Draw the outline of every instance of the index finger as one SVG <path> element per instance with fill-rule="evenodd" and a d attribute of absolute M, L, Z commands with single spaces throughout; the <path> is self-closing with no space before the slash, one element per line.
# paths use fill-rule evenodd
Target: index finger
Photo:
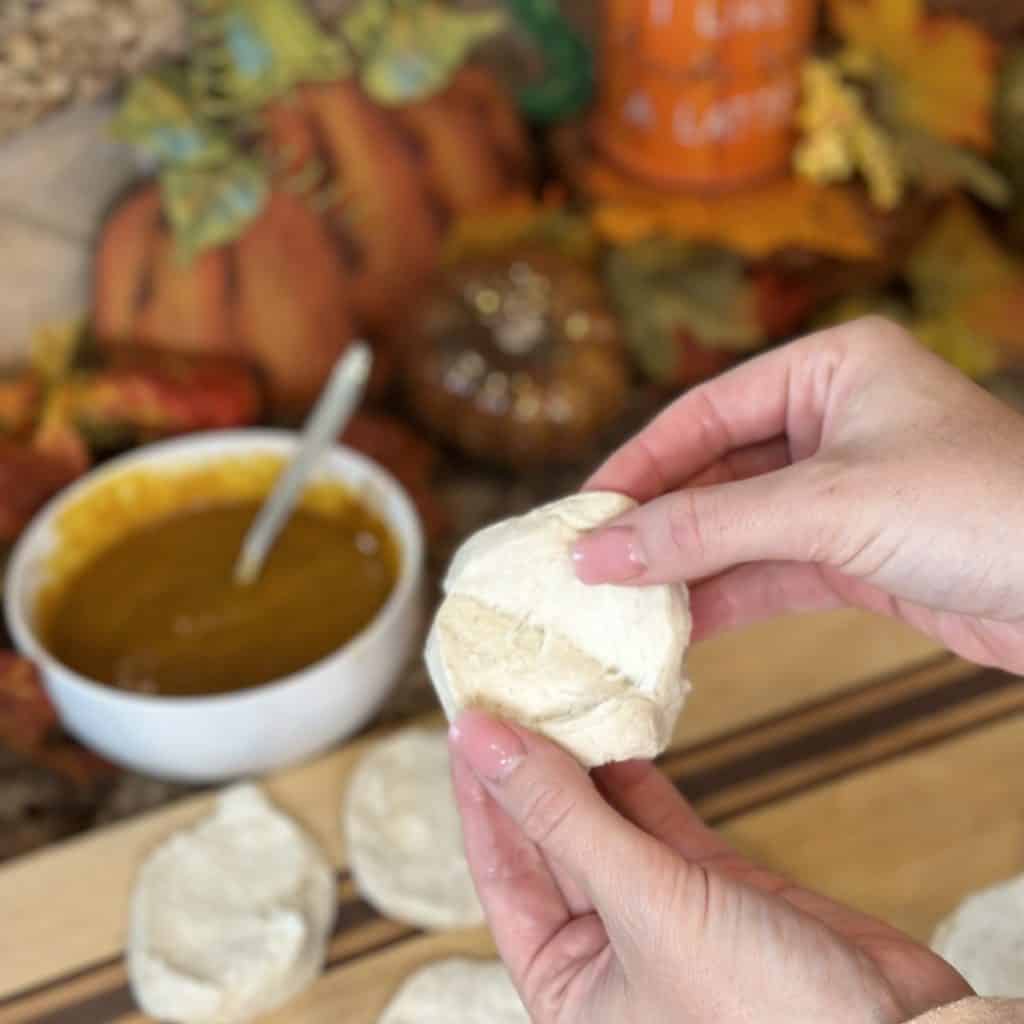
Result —
<path fill-rule="evenodd" d="M 642 504 L 681 486 L 684 482 L 733 451 L 785 436 L 795 370 L 804 362 L 808 346 L 818 339 L 813 335 L 804 342 L 770 351 L 690 390 L 662 411 L 644 428 L 610 457 L 585 483 L 584 490 L 608 490 L 626 494 Z"/>

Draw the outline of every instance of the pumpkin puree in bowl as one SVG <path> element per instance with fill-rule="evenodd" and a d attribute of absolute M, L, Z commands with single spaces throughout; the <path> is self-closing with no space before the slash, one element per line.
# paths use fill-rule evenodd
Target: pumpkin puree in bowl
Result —
<path fill-rule="evenodd" d="M 235 586 L 231 573 L 245 534 L 282 464 L 277 458 L 229 460 L 179 473 L 130 471 L 119 474 L 68 509 L 58 527 L 62 534 L 49 585 L 40 596 L 37 612 L 44 643 L 59 660 L 82 675 L 118 689 L 169 696 L 194 696 L 239 690 L 291 675 L 332 653 L 366 627 L 388 599 L 398 577 L 399 557 L 396 543 L 382 520 L 359 498 L 337 483 L 314 483 L 274 545 L 259 581 L 248 587 Z"/>

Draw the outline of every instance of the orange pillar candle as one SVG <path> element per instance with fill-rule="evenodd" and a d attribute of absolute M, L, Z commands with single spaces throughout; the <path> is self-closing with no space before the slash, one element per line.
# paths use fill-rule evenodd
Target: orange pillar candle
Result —
<path fill-rule="evenodd" d="M 798 98 L 800 67 L 809 46 L 815 20 L 816 0 L 606 0 L 602 54 L 602 86 L 590 128 L 596 146 L 625 172 L 657 186 L 711 190 L 732 189 L 777 174 L 787 166 L 792 141 L 793 115 Z"/>

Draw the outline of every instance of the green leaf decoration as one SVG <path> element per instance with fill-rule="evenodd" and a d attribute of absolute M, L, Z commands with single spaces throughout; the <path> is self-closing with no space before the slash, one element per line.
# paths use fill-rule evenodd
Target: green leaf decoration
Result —
<path fill-rule="evenodd" d="M 1018 45 L 1006 51 L 1002 64 L 996 102 L 995 121 L 999 164 L 1011 183 L 1018 228 L 1024 209 L 1024 46 Z"/>
<path fill-rule="evenodd" d="M 115 137 L 134 144 L 162 164 L 189 166 L 210 166 L 229 159 L 230 145 L 226 138 L 201 119 L 193 109 L 186 73 L 178 69 L 166 69 L 140 77 L 133 82 L 112 124 L 112 131 Z"/>
<path fill-rule="evenodd" d="M 992 165 L 969 149 L 956 146 L 939 138 L 920 131 L 905 128 L 894 134 L 894 143 L 911 177 L 932 192 L 949 192 L 962 187 L 985 203 L 997 208 L 1005 208 L 1011 202 L 1012 192 L 1009 181 Z"/>
<path fill-rule="evenodd" d="M 453 10 L 429 0 L 415 0 L 401 4 L 383 0 L 365 0 L 344 22 L 342 28 L 346 39 L 359 59 L 359 77 L 365 91 L 380 104 L 395 105 L 425 98 L 444 89 L 453 75 L 465 62 L 470 52 L 481 42 L 502 30 L 506 23 L 504 13 L 496 10 L 471 12 Z"/>
<path fill-rule="evenodd" d="M 172 227 L 182 260 L 189 261 L 202 251 L 236 240 L 247 226 L 261 214 L 269 194 L 269 184 L 266 169 L 259 161 L 238 155 L 229 163 L 215 168 L 173 167 L 166 169 L 161 176 L 162 196 L 165 213 Z"/>
<path fill-rule="evenodd" d="M 213 103 L 222 98 L 228 111 L 233 107 L 240 112 L 253 111 L 302 83 L 332 81 L 351 73 L 351 64 L 343 45 L 323 31 L 299 0 L 206 0 L 196 18 L 199 43 L 192 61 L 210 86 L 209 98 Z"/>
<path fill-rule="evenodd" d="M 361 60 L 372 54 L 387 31 L 388 23 L 396 7 L 394 0 L 363 0 L 350 10 L 341 22 L 341 32 L 348 46 Z"/>
<path fill-rule="evenodd" d="M 765 338 L 759 319 L 755 293 L 746 276 L 743 259 L 731 252 L 715 247 L 652 239 L 612 251 L 606 264 L 606 278 L 613 299 L 623 320 L 627 341 L 642 369 L 654 380 L 669 380 L 675 371 L 678 332 L 687 332 L 705 347 L 744 352 L 756 349 Z"/>

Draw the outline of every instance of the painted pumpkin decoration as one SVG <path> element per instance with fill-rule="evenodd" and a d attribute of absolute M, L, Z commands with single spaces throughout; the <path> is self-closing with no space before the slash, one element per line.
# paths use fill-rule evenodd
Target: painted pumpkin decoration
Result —
<path fill-rule="evenodd" d="M 602 431 L 614 422 L 624 407 L 628 384 L 627 362 L 616 322 L 607 305 L 600 282 L 590 270 L 550 247 L 522 242 L 504 251 L 468 256 L 446 269 L 416 313 L 407 341 L 404 377 L 412 409 L 434 432 L 474 457 L 514 466 L 573 461 L 588 455 Z"/>
<path fill-rule="evenodd" d="M 350 307 L 359 325 L 378 330 L 390 325 L 414 288 L 420 287 L 434 269 L 446 228 L 461 214 L 480 209 L 508 192 L 525 188 L 530 178 L 530 152 L 523 126 L 510 98 L 487 71 L 469 67 L 461 69 L 443 93 L 388 109 L 375 104 L 352 80 L 305 86 L 267 110 L 268 142 L 276 152 L 287 154 L 291 171 L 298 172 L 309 159 L 318 159 L 343 193 L 344 201 L 333 206 L 325 215 L 347 269 Z"/>
<path fill-rule="evenodd" d="M 105 227 L 95 267 L 94 329 L 97 337 L 111 351 L 128 344 L 173 351 L 241 356 L 262 369 L 276 410 L 285 416 L 301 411 L 317 392 L 332 365 L 353 335 L 353 320 L 344 298 L 345 268 L 325 223 L 300 198 L 284 191 L 271 192 L 262 213 L 235 243 L 205 250 L 187 263 L 179 259 L 175 240 L 163 216 L 159 185 L 151 184 L 126 198 Z"/>
<path fill-rule="evenodd" d="M 604 25 L 602 91 L 589 127 L 595 143 L 610 160 L 638 178 L 657 186 L 705 189 L 734 189 L 785 170 L 793 141 L 793 119 L 799 95 L 800 67 L 809 47 L 817 0 L 606 0 Z"/>
<path fill-rule="evenodd" d="M 328 370 L 357 330 L 384 333 L 434 268 L 445 228 L 452 218 L 527 185 L 530 173 L 529 146 L 516 110 L 497 82 L 486 71 L 463 68 L 442 93 L 398 107 L 384 108 L 373 102 L 353 79 L 301 86 L 265 109 L 265 144 L 292 174 L 316 160 L 344 200 L 322 211 L 280 182 L 273 183 L 260 215 L 231 242 L 206 249 L 184 262 L 162 209 L 160 188 L 156 182 L 127 197 L 113 212 L 102 232 L 95 266 L 94 329 L 107 348 L 131 343 L 174 350 L 226 353 L 247 357 L 265 371 L 275 412 L 288 418 L 302 412 L 316 395 Z"/>

